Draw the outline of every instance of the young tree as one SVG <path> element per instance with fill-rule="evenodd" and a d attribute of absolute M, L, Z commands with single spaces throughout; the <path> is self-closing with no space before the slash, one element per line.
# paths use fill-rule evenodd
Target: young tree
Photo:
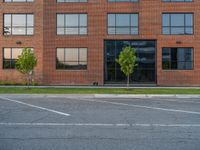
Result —
<path fill-rule="evenodd" d="M 37 61 L 37 60 L 35 56 L 34 55 L 33 51 L 29 48 L 24 48 L 22 51 L 21 55 L 17 57 L 19 58 L 18 59 L 16 63 L 16 69 L 21 73 L 25 75 L 26 75 L 27 82 L 28 88 L 29 86 L 32 81 L 32 76 L 35 65 L 36 67 Z"/>
<path fill-rule="evenodd" d="M 123 73 L 127 76 L 127 87 L 129 87 L 130 78 L 130 74 L 132 74 L 133 73 L 136 66 L 137 66 L 136 61 L 136 50 L 133 48 L 129 46 L 127 47 L 125 47 L 121 52 L 118 59 L 116 61 L 120 66 L 122 68 L 120 68 Z"/>

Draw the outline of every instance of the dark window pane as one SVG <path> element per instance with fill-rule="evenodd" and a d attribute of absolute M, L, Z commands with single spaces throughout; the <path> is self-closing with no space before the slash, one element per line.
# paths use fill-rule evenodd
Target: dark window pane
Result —
<path fill-rule="evenodd" d="M 170 69 L 171 67 L 170 66 L 170 62 L 168 61 L 163 61 L 162 64 L 162 68 L 165 69 Z"/>
<path fill-rule="evenodd" d="M 10 69 L 11 67 L 11 61 L 9 60 L 4 60 L 3 63 L 3 68 L 6 69 Z"/>
<path fill-rule="evenodd" d="M 186 70 L 193 69 L 193 49 L 191 48 L 163 48 L 162 51 L 162 68 L 164 69 L 181 70 Z"/>
<path fill-rule="evenodd" d="M 132 73 L 130 78 L 131 78 L 130 82 L 133 83 L 140 82 L 146 82 L 144 83 L 150 82 L 154 82 L 155 80 L 155 42 L 153 41 L 147 41 L 127 40 L 109 40 L 105 41 L 105 67 L 104 65 L 105 73 L 105 78 L 104 78 L 106 82 L 117 83 L 121 82 L 125 83 L 126 81 L 126 77 L 122 71 L 121 72 L 120 67 L 118 63 L 116 63 L 116 60 L 123 49 L 124 47 L 129 46 L 130 46 L 136 49 L 137 62 L 138 66 L 135 69 L 133 75 Z"/>

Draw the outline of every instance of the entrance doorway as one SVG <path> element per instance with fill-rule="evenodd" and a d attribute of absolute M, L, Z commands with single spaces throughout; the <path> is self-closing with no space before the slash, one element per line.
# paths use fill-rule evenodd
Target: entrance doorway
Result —
<path fill-rule="evenodd" d="M 119 64 L 116 63 L 116 60 L 123 49 L 124 47 L 129 46 L 130 46 L 136 49 L 137 62 L 137 66 L 134 71 L 134 72 L 130 77 L 130 83 L 135 84 L 141 83 L 144 84 L 148 83 L 152 83 L 152 84 L 156 82 L 156 76 L 155 78 L 156 72 L 155 74 L 156 70 L 155 65 L 156 65 L 155 61 L 156 53 L 156 41 L 140 40 L 107 40 L 105 41 L 104 60 L 104 77 L 105 83 L 116 84 L 122 83 L 122 84 L 126 82 L 126 76 L 121 72 Z"/>

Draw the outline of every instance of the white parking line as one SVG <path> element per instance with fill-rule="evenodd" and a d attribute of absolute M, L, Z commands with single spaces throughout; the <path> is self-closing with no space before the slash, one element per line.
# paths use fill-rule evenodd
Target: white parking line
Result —
<path fill-rule="evenodd" d="M 95 123 L 97 124 L 93 123 L 0 123 L 0 126 L 73 126 L 82 127 L 80 126 L 85 127 L 200 127 L 200 124 L 107 124 Z"/>
<path fill-rule="evenodd" d="M 95 102 L 102 103 L 106 103 L 116 105 L 126 106 L 140 108 L 150 109 L 154 110 L 158 110 L 172 112 L 176 112 L 190 114 L 200 115 L 200 112 L 193 111 L 189 111 L 177 109 L 170 109 L 158 107 L 152 107 L 148 106 L 140 105 L 129 104 L 116 102 L 112 102 L 100 100 L 96 100 L 92 99 L 93 100 L 85 99 L 75 99 L 77 100 L 86 101 Z"/>
<path fill-rule="evenodd" d="M 23 102 L 17 100 L 11 99 L 5 97 L 1 97 L 0 95 L 0 99 L 9 101 L 24 105 L 35 108 L 47 111 L 52 112 L 57 114 L 66 116 L 70 116 L 71 115 L 63 112 L 62 112 L 51 109 L 46 108 L 34 105 Z"/>
<path fill-rule="evenodd" d="M 181 100 L 177 99 L 179 100 L 171 99 L 151 99 L 151 101 L 159 101 L 166 102 L 164 101 L 172 102 L 185 103 L 193 103 L 200 104 L 200 101 L 198 100 Z M 145 99 L 146 101 L 150 101 L 150 99 Z M 139 99 L 142 100 L 144 99 Z"/>

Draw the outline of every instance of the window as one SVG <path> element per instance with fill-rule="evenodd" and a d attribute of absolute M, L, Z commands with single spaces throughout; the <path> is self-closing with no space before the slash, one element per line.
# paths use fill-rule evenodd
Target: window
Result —
<path fill-rule="evenodd" d="M 162 68 L 165 70 L 192 70 L 193 68 L 193 49 L 191 48 L 163 48 L 162 51 Z"/>
<path fill-rule="evenodd" d="M 140 0 L 108 0 L 108 2 L 138 2 Z"/>
<path fill-rule="evenodd" d="M 87 14 L 57 14 L 57 35 L 86 35 L 87 33 Z"/>
<path fill-rule="evenodd" d="M 18 57 L 21 53 L 23 49 L 24 48 L 4 48 L 3 51 L 3 69 L 15 69 L 15 64 Z M 32 47 L 31 49 L 33 50 Z"/>
<path fill-rule="evenodd" d="M 137 35 L 138 33 L 138 14 L 108 14 L 108 34 L 113 34 L 115 35 L 120 34 L 124 34 Z"/>
<path fill-rule="evenodd" d="M 162 33 L 164 34 L 168 34 L 168 35 L 172 34 L 177 35 L 181 35 L 186 34 L 184 35 L 189 35 L 193 34 L 193 14 L 189 13 L 175 14 L 175 13 L 173 14 L 163 14 L 162 17 Z"/>
<path fill-rule="evenodd" d="M 161 0 L 164 2 L 192 2 L 194 0 Z"/>
<path fill-rule="evenodd" d="M 57 2 L 87 2 L 87 0 L 57 0 Z"/>
<path fill-rule="evenodd" d="M 156 54 L 156 41 L 152 41 L 148 40 L 144 41 L 145 40 L 105 40 L 104 45 L 104 55 L 104 77 L 105 83 L 114 83 L 112 82 L 126 83 L 126 77 L 122 71 L 121 72 L 120 66 L 117 62 L 116 64 L 116 59 L 118 59 L 121 51 L 122 51 L 124 47 L 130 46 L 136 50 L 137 61 L 137 65 L 135 69 L 134 68 L 134 73 L 130 75 L 130 83 L 154 83 L 156 79 L 155 80 L 156 74 L 156 70 L 155 66 L 156 62 L 155 58 Z"/>
<path fill-rule="evenodd" d="M 34 33 L 34 15 L 32 14 L 4 14 L 4 35 L 33 35 Z"/>
<path fill-rule="evenodd" d="M 33 2 L 35 0 L 4 0 L 4 2 Z"/>
<path fill-rule="evenodd" d="M 87 48 L 57 48 L 56 66 L 56 69 L 67 70 L 80 70 L 87 69 Z"/>

